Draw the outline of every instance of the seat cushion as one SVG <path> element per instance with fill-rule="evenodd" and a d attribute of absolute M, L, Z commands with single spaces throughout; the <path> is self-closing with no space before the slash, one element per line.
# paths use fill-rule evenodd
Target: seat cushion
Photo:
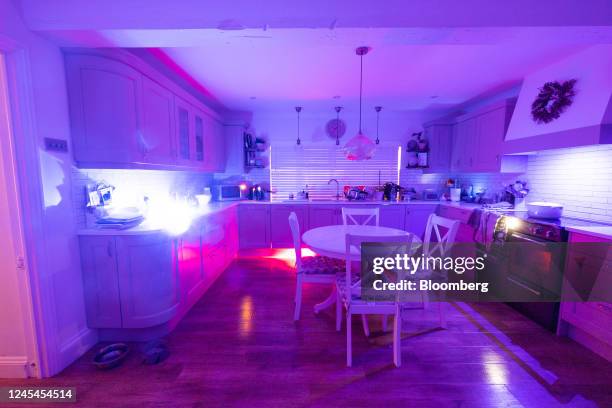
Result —
<path fill-rule="evenodd" d="M 302 257 L 302 273 L 309 274 L 317 274 L 334 275 L 341 271 L 345 270 L 345 263 L 343 260 L 331 258 L 323 256 L 313 256 L 309 257 Z"/>

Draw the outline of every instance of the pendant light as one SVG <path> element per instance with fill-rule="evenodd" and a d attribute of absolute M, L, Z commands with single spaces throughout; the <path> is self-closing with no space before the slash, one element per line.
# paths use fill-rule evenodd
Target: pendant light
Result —
<path fill-rule="evenodd" d="M 300 113 L 302 109 L 302 107 L 298 106 L 294 108 L 297 113 L 297 136 L 296 145 L 299 146 L 301 145 L 300 132 Z"/>
<path fill-rule="evenodd" d="M 337 147 L 340 143 L 339 136 L 339 129 L 340 125 L 339 114 L 342 109 L 342 107 L 341 106 L 337 106 L 336 105 L 335 110 L 337 114 L 336 125 L 336 141 L 335 143 Z"/>
<path fill-rule="evenodd" d="M 358 134 L 348 141 L 344 148 L 347 159 L 352 160 L 367 160 L 372 158 L 376 148 L 376 146 L 369 137 L 363 134 L 362 129 L 362 108 L 363 74 L 363 56 L 367 54 L 370 50 L 370 47 L 364 46 L 356 48 L 356 53 L 360 58 L 360 85 L 359 108 L 359 129 Z"/>
<path fill-rule="evenodd" d="M 382 107 L 381 106 L 377 106 L 376 105 L 375 110 L 377 114 L 376 127 L 376 137 L 375 144 L 378 145 L 380 144 L 379 133 L 379 114 L 382 109 Z"/>

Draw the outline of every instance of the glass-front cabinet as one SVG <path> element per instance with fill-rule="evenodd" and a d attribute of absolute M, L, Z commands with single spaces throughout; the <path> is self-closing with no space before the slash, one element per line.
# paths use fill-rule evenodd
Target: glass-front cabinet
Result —
<path fill-rule="evenodd" d="M 198 112 L 194 114 L 195 153 L 195 160 L 202 163 L 204 162 L 204 124 L 203 115 Z"/>

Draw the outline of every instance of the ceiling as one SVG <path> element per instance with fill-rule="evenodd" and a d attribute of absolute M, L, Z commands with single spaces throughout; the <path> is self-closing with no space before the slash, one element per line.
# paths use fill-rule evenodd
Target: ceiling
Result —
<path fill-rule="evenodd" d="M 20 2 L 25 20 L 30 27 L 62 45 L 159 48 L 182 74 L 190 76 L 228 108 L 234 110 L 290 110 L 298 104 L 312 110 L 330 110 L 335 104 L 356 109 L 359 92 L 359 58 L 355 54 L 356 46 L 367 45 L 373 49 L 364 59 L 364 103 L 366 107 L 381 105 L 387 110 L 450 110 L 480 96 L 517 85 L 526 74 L 591 44 L 612 43 L 612 9 L 604 0 L 563 0 L 554 2 L 556 13 L 535 16 L 549 1 L 535 2 L 519 0 L 506 10 L 507 3 L 478 0 L 467 0 L 468 5 L 479 6 L 477 14 L 468 7 L 458 7 L 456 1 L 438 0 L 435 4 L 421 0 L 407 3 L 396 0 L 383 2 L 377 10 L 369 10 L 353 2 L 313 2 L 290 8 L 286 2 L 270 1 L 271 7 L 263 7 L 260 3 L 236 1 L 209 7 L 205 2 L 179 1 L 172 4 L 155 0 L 126 0 L 114 9 L 105 2 L 93 0 L 85 5 L 76 1 L 51 2 L 25 0 Z"/>

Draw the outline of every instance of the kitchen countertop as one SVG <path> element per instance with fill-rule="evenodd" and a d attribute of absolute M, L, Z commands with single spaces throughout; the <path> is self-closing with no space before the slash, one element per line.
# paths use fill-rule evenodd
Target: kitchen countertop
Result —
<path fill-rule="evenodd" d="M 129 235 L 140 235 L 153 234 L 165 232 L 164 228 L 158 225 L 151 224 L 145 220 L 144 222 L 134 227 L 124 229 L 98 228 L 94 227 L 82 229 L 77 232 L 77 235 L 84 236 L 106 236 Z M 193 220 L 194 222 L 205 216 L 212 215 L 233 207 L 237 206 L 240 202 L 213 202 L 215 203 L 210 203 L 204 208 L 198 209 L 194 216 Z"/>
<path fill-rule="evenodd" d="M 568 231 L 597 237 L 612 240 L 612 226 L 606 225 L 599 226 L 570 226 L 566 228 Z"/>
<path fill-rule="evenodd" d="M 203 217 L 214 214 L 239 205 L 280 205 L 284 204 L 289 205 L 377 205 L 385 206 L 400 205 L 404 206 L 419 205 L 425 205 L 434 206 L 441 205 L 458 208 L 471 209 L 482 208 L 480 204 L 461 202 L 435 201 L 425 200 L 417 200 L 394 202 L 359 201 L 337 200 L 285 200 L 283 201 L 244 201 L 216 202 L 210 203 L 204 208 L 197 211 L 194 217 L 194 222 Z M 134 227 L 122 230 L 118 229 L 108 229 L 92 227 L 79 230 L 77 234 L 81 236 L 108 236 L 141 235 L 161 233 L 165 232 L 163 227 L 149 223 L 145 220 L 142 224 Z"/>

